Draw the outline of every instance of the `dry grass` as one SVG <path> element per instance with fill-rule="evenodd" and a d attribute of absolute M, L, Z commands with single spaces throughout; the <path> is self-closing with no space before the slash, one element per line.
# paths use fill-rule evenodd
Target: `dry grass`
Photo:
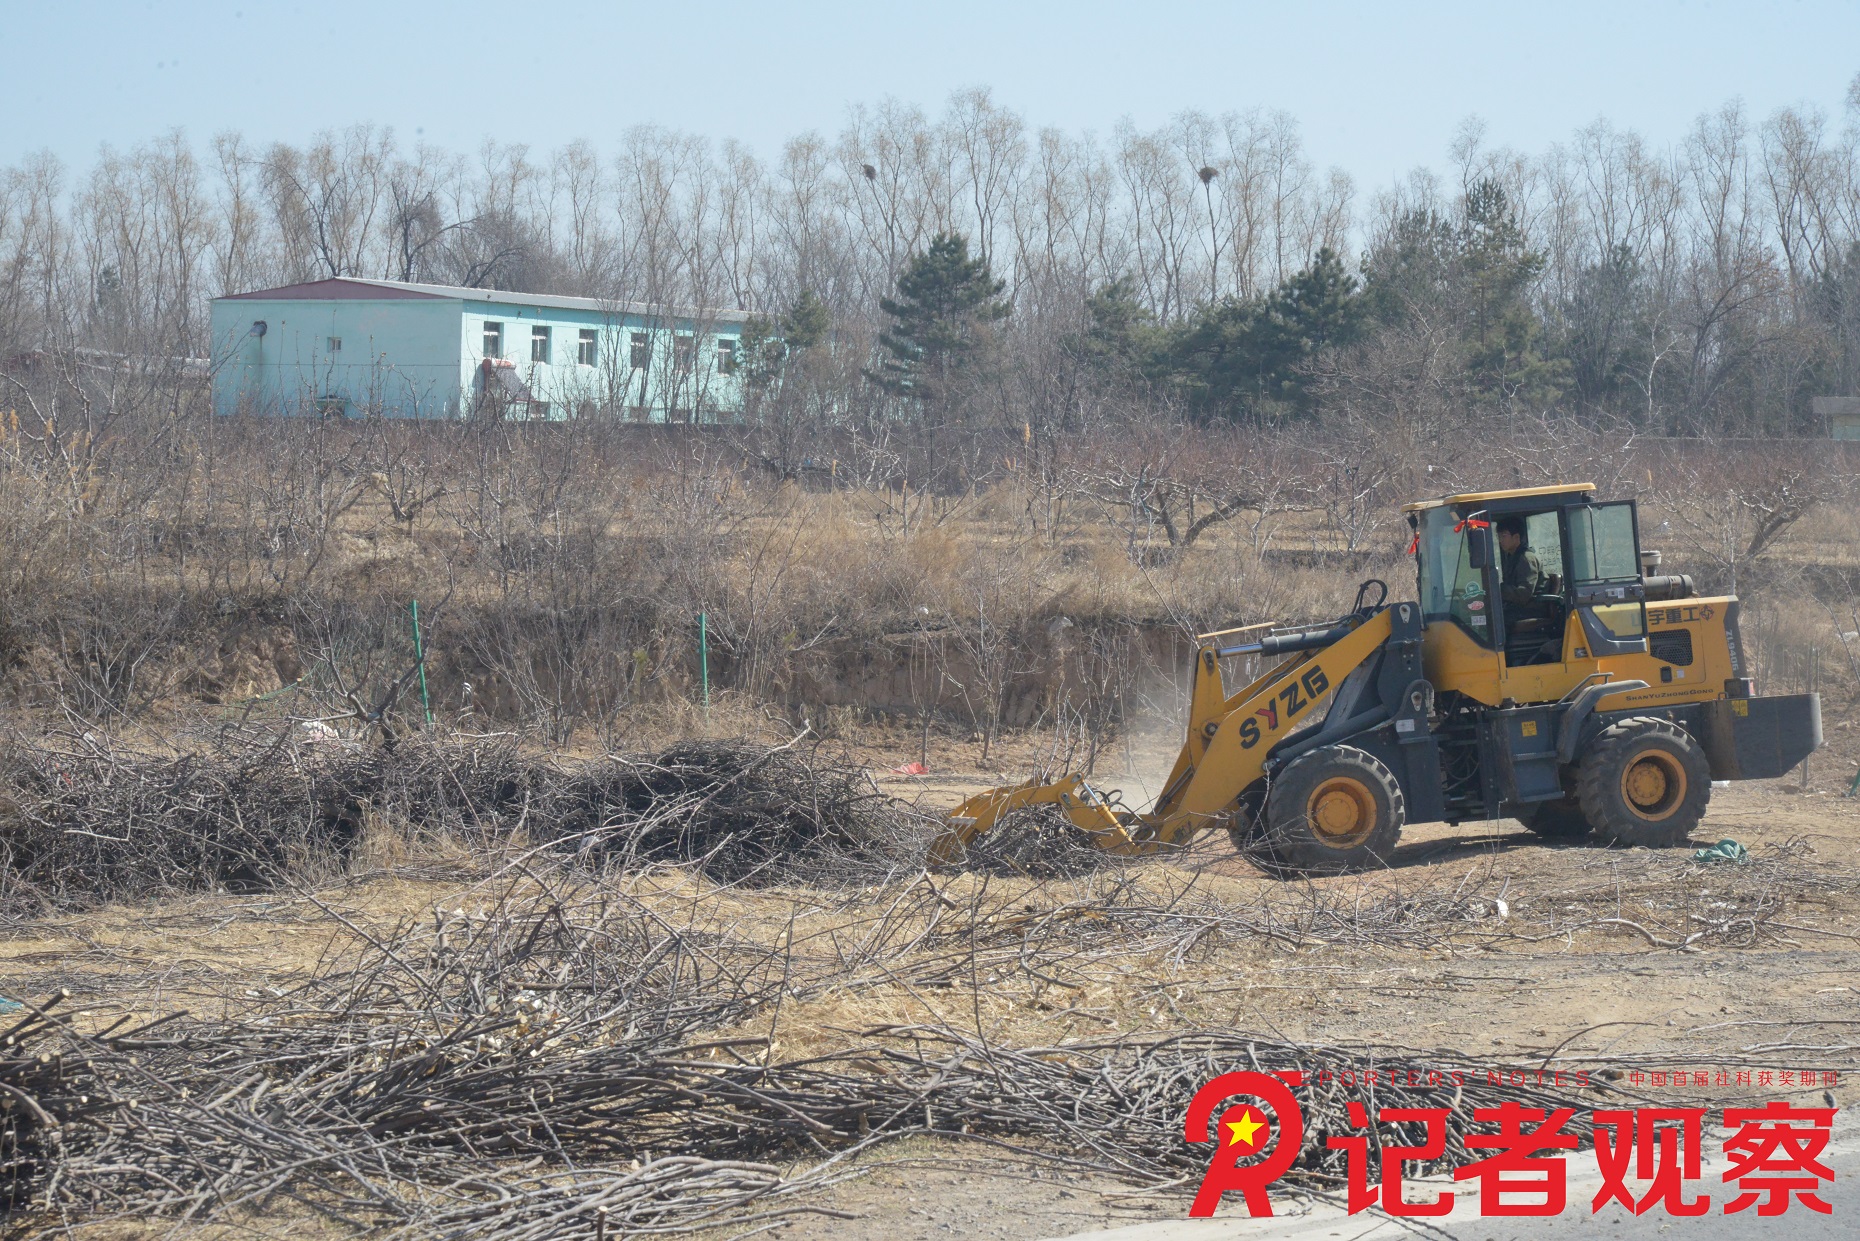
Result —
<path fill-rule="evenodd" d="M 0 693 L 15 711 L 74 713 L 112 729 L 198 730 L 250 715 L 361 719 L 378 707 L 407 716 L 417 687 L 395 685 L 413 659 L 407 604 L 420 599 L 427 628 L 427 688 L 437 716 L 472 732 L 517 730 L 563 749 L 683 734 L 702 695 L 696 619 L 707 617 L 711 689 L 798 722 L 928 721 L 938 734 L 995 738 L 1006 729 L 1065 724 L 1097 744 L 1144 709 L 1141 688 L 1177 677 L 1194 632 L 1220 625 L 1333 616 L 1367 575 L 1407 588 L 1402 500 L 1463 486 L 1539 482 L 1550 461 L 1646 502 L 1647 541 L 1714 591 L 1738 582 L 1757 661 L 1788 679 L 1818 649 L 1831 687 L 1853 689 L 1860 649 L 1839 637 L 1860 623 L 1860 524 L 1845 501 L 1860 470 L 1827 446 L 1781 443 L 1728 450 L 1663 441 L 1613 459 L 1605 438 L 1507 443 L 1504 460 L 1478 459 L 1464 444 L 1426 461 L 1394 440 L 1360 447 L 1371 486 L 1339 508 L 1334 462 L 1297 432 L 1123 439 L 1110 427 L 1037 472 L 1018 464 L 943 493 L 854 484 L 819 491 L 761 480 L 727 441 L 627 436 L 623 428 L 182 423 L 125 430 L 88 450 L 85 489 L 73 494 L 66 468 L 18 430 L 0 455 L 0 537 L 19 551 L 0 587 Z M 1104 461 L 1155 470 L 1182 520 L 1240 496 L 1230 516 L 1184 546 L 1101 483 Z M 1759 516 L 1787 489 L 1814 501 L 1753 555 Z"/>

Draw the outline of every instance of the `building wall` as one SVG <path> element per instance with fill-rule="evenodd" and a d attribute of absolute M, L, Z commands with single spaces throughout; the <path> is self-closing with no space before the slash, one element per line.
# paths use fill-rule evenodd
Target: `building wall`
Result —
<path fill-rule="evenodd" d="M 482 395 L 487 323 L 499 324 L 501 357 L 510 361 L 538 403 L 534 415 L 555 420 L 594 413 L 639 420 L 710 420 L 741 409 L 740 377 L 719 369 L 720 341 L 737 342 L 741 334 L 740 315 L 706 322 L 575 309 L 491 303 L 466 303 L 461 324 L 462 391 Z M 595 332 L 596 362 L 589 366 L 580 361 L 580 339 L 583 330 Z M 547 332 L 547 361 L 534 358 L 533 339 L 538 328 Z M 634 335 L 645 336 L 644 367 L 635 368 Z M 691 339 L 689 366 L 680 366 L 679 336 Z"/>
<path fill-rule="evenodd" d="M 460 413 L 456 330 L 461 308 L 457 301 L 439 298 L 383 300 L 220 300 L 212 305 L 215 410 L 219 413 L 292 414 L 317 412 L 321 408 L 355 417 L 374 412 L 390 416 L 440 418 Z M 256 320 L 267 324 L 263 337 L 250 332 Z"/>
<path fill-rule="evenodd" d="M 1832 397 L 1816 397 L 1812 399 L 1812 410 L 1818 418 L 1825 419 L 1829 436 L 1837 440 L 1860 440 L 1860 396 L 1836 396 Z"/>
<path fill-rule="evenodd" d="M 484 399 L 485 324 L 501 323 L 501 349 L 538 404 L 505 407 L 506 416 L 559 419 L 595 414 L 646 421 L 711 420 L 741 409 L 741 379 L 719 370 L 719 341 L 740 339 L 741 315 L 707 321 L 448 298 L 336 299 L 217 299 L 212 307 L 215 410 L 219 413 L 379 415 L 444 419 L 478 411 Z M 598 358 L 592 366 L 580 362 L 580 332 L 594 331 Z M 538 327 L 548 331 L 547 361 L 532 360 L 532 333 Z M 634 368 L 634 334 L 646 336 L 645 367 Z M 679 367 L 679 336 L 692 339 L 690 365 Z M 267 324 L 263 337 L 250 333 L 257 320 Z"/>

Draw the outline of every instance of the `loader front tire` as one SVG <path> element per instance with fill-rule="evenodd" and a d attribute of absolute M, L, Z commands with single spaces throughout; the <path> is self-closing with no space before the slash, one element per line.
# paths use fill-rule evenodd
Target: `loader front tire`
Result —
<path fill-rule="evenodd" d="M 1404 799 L 1399 784 L 1387 767 L 1369 753 L 1343 744 L 1316 749 L 1294 760 L 1273 780 L 1266 806 L 1262 862 L 1273 872 L 1287 875 L 1343 873 L 1386 865 L 1397 843 L 1405 817 Z"/>
<path fill-rule="evenodd" d="M 1634 716 L 1607 727 L 1591 743 L 1578 768 L 1578 794 L 1584 817 L 1592 824 L 1598 836 L 1624 846 L 1669 847 L 1683 845 L 1704 814 L 1710 797 L 1710 765 L 1698 742 L 1682 728 L 1664 719 Z"/>

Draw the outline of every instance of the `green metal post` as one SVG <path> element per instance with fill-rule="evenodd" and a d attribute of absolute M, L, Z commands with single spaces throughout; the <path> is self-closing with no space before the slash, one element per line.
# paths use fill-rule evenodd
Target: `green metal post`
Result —
<path fill-rule="evenodd" d="M 424 658 L 423 642 L 419 625 L 418 604 L 416 599 L 410 604 L 413 637 L 417 662 L 419 670 L 419 682 L 425 720 L 429 729 L 434 723 L 434 718 L 431 708 Z"/>
<path fill-rule="evenodd" d="M 699 617 L 700 623 L 700 653 L 703 705 L 707 712 L 709 708 L 708 646 L 707 637 L 707 613 L 701 612 Z"/>

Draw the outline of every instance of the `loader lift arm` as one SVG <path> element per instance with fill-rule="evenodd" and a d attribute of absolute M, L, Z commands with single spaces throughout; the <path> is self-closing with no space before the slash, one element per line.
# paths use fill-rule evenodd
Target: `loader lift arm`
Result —
<path fill-rule="evenodd" d="M 1365 606 L 1322 628 L 1271 634 L 1255 642 L 1232 646 L 1207 643 L 1197 648 L 1187 736 L 1161 794 L 1148 812 L 1135 813 L 1114 807 L 1078 774 L 990 790 L 969 798 L 950 815 L 947 830 L 931 848 L 932 864 L 953 864 L 970 843 L 1015 809 L 1042 804 L 1058 804 L 1072 824 L 1108 853 L 1135 856 L 1183 844 L 1200 832 L 1215 827 L 1252 827 L 1242 796 L 1266 784 L 1270 770 L 1307 749 L 1383 723 L 1390 717 L 1386 709 L 1361 710 L 1365 677 L 1352 675 L 1368 668 L 1391 642 L 1393 613 L 1419 636 L 1412 605 Z M 1227 692 L 1220 663 L 1222 657 L 1244 653 L 1289 656 L 1237 692 Z M 1328 697 L 1333 705 L 1323 724 L 1284 744 Z"/>

